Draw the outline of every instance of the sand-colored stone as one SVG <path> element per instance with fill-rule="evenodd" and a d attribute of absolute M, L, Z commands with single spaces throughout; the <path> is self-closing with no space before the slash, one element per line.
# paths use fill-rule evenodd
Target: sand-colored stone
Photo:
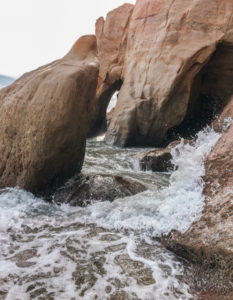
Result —
<path fill-rule="evenodd" d="M 99 70 L 99 63 L 97 57 L 97 44 L 95 35 L 82 36 L 74 45 L 68 54 L 61 59 L 51 63 L 36 70 L 25 74 L 11 85 L 0 91 L 0 184 L 0 188 L 17 186 L 32 192 L 40 191 L 63 182 L 68 177 L 81 170 L 85 152 L 86 136 L 94 112 L 95 100 L 95 94 Z"/>
<path fill-rule="evenodd" d="M 123 70 L 127 43 L 129 23 L 135 5 L 126 3 L 110 12 L 107 15 L 106 20 L 102 17 L 97 20 L 96 25 L 96 34 L 98 45 L 100 65 L 100 72 L 98 81 L 98 85 L 96 97 L 96 107 L 94 117 L 88 133 L 88 137 L 98 136 L 101 135 L 107 131 L 107 126 L 106 113 L 108 105 L 114 93 L 121 88 L 123 76 Z"/>
<path fill-rule="evenodd" d="M 233 25 L 232 20 L 233 2 L 229 0 L 220 1 L 216 0 L 170 0 L 166 1 L 150 0 L 138 0 L 130 17 L 130 21 L 124 36 L 126 44 L 122 53 L 120 67 L 117 53 L 107 52 L 111 44 L 118 35 L 119 26 L 111 18 L 111 26 L 101 18 L 97 23 L 97 36 L 100 49 L 100 61 L 102 70 L 100 74 L 102 80 L 106 81 L 106 75 L 110 76 L 111 72 L 106 73 L 110 64 L 116 58 L 116 67 L 110 70 L 122 72 L 119 77 L 114 76 L 114 81 L 109 81 L 112 85 L 116 78 L 121 78 L 123 82 L 119 95 L 112 121 L 106 135 L 106 141 L 110 144 L 124 147 L 137 145 L 150 146 L 160 146 L 168 130 L 177 126 L 185 120 L 194 119 L 200 117 L 202 122 L 207 123 L 212 121 L 213 115 L 219 113 L 221 108 L 225 106 L 233 94 L 233 87 L 231 79 L 233 75 L 233 57 L 232 53 L 233 39 Z M 118 16 L 111 12 L 112 18 Z"/>

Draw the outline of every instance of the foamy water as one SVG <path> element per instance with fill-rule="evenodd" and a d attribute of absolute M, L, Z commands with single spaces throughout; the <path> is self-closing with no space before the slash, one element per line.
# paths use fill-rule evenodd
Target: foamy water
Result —
<path fill-rule="evenodd" d="M 129 299 L 157 300 L 170 299 L 194 299 L 195 295 L 190 288 L 192 284 L 190 267 L 158 244 L 154 238 L 168 233 L 173 229 L 185 232 L 193 222 L 200 218 L 204 202 L 202 194 L 203 182 L 201 178 L 205 173 L 203 161 L 222 135 L 209 128 L 199 133 L 194 146 L 182 143 L 172 150 L 173 162 L 178 168 L 171 174 L 163 174 L 139 171 L 134 158 L 135 154 L 146 149 L 118 149 L 93 140 L 88 141 L 84 172 L 95 173 L 109 173 L 129 177 L 139 181 L 147 186 L 150 190 L 134 196 L 118 199 L 113 202 L 96 202 L 86 208 L 76 208 L 65 205 L 59 206 L 50 205 L 30 194 L 17 188 L 1 190 L 0 197 L 0 290 L 7 300 L 38 298 L 45 299 L 121 299 L 126 292 Z"/>

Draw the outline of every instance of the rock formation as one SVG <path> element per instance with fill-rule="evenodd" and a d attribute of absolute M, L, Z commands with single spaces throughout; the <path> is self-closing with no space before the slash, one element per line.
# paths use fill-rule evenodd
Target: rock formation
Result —
<path fill-rule="evenodd" d="M 123 76 L 122 78 L 127 43 L 129 23 L 134 7 L 132 4 L 126 4 L 108 13 L 106 20 L 102 17 L 97 20 L 96 25 L 96 33 L 98 45 L 100 65 L 100 72 L 98 81 L 98 85 L 96 97 L 96 108 L 93 120 L 89 130 L 88 137 L 92 137 L 104 134 L 107 129 L 106 113 L 108 105 L 114 93 L 121 88 Z"/>
<path fill-rule="evenodd" d="M 17 186 L 32 192 L 40 191 L 58 184 L 81 170 L 84 158 L 87 132 L 94 112 L 95 102 L 95 94 L 99 70 L 99 65 L 97 57 L 97 44 L 95 35 L 82 36 L 74 45 L 68 54 L 61 59 L 51 63 L 36 70 L 25 74 L 11 85 L 0 91 L 0 153 L 1 157 L 0 164 L 0 188 Z"/>
<path fill-rule="evenodd" d="M 96 119 L 105 118 L 105 108 L 113 92 L 122 85 L 113 118 L 106 135 L 106 141 L 111 144 L 119 146 L 162 146 L 165 136 L 174 140 L 179 135 L 185 138 L 189 138 L 211 121 L 229 102 L 233 94 L 233 86 L 231 82 L 233 75 L 233 25 L 232 18 L 233 2 L 229 0 L 184 0 L 170 0 L 166 1 L 150 0 L 138 0 L 135 6 L 125 5 L 109 13 L 105 22 L 102 17 L 97 21 L 96 30 L 100 56 L 101 69 L 97 94 L 97 108 L 90 132 L 92 137 L 99 132 L 94 132 L 94 128 L 98 128 Z"/>
<path fill-rule="evenodd" d="M 232 289 L 233 283 L 233 245 L 232 241 L 233 223 L 233 192 L 232 188 L 233 180 L 233 155 L 232 151 L 233 143 L 233 123 L 223 135 L 205 161 L 206 174 L 204 178 L 205 184 L 204 192 L 205 198 L 205 206 L 203 210 L 203 214 L 200 220 L 192 225 L 186 233 L 182 234 L 174 231 L 168 241 L 168 248 L 180 255 L 191 260 L 195 263 L 199 263 L 200 268 L 199 273 L 199 280 L 203 282 L 207 281 L 210 287 L 227 292 Z"/>
<path fill-rule="evenodd" d="M 141 184 L 133 180 L 116 176 L 99 174 L 87 176 L 83 174 L 79 174 L 79 175 L 69 180 L 65 186 L 61 188 L 55 193 L 54 198 L 54 203 L 68 203 L 73 206 L 86 206 L 91 203 L 92 200 L 108 201 L 112 201 L 118 198 L 121 198 L 138 194 L 146 190 L 146 188 Z"/>
<path fill-rule="evenodd" d="M 169 144 L 168 148 L 162 149 L 158 149 L 150 151 L 144 152 L 142 152 L 135 156 L 135 159 L 138 160 L 140 170 L 144 171 L 163 172 L 167 172 L 173 170 L 174 166 L 171 161 L 172 157 L 171 150 L 180 143 L 180 141 L 176 141 Z"/>

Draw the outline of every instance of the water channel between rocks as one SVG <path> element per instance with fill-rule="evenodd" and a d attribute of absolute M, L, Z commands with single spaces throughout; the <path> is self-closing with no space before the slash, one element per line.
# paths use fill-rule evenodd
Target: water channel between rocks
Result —
<path fill-rule="evenodd" d="M 174 164 L 178 166 L 178 170 L 170 174 L 153 173 L 139 171 L 134 156 L 145 149 L 136 148 L 126 149 L 115 148 L 95 139 L 87 140 L 87 149 L 83 173 L 88 174 L 111 174 L 131 178 L 142 183 L 148 188 L 147 192 L 111 202 L 94 202 L 86 208 L 51 205 L 18 188 L 2 190 L 0 196 L 0 299 L 14 300 L 41 299 L 71 300 L 78 299 L 105 299 L 116 300 L 133 299 L 150 300 L 197 299 L 193 288 L 193 275 L 192 266 L 187 262 L 180 259 L 162 247 L 156 238 L 169 233 L 173 228 L 185 233 L 193 221 L 200 217 L 204 201 L 202 194 L 203 184 L 201 178 L 205 173 L 203 161 L 221 135 L 209 129 L 199 133 L 195 146 L 179 144 L 172 152 Z"/>

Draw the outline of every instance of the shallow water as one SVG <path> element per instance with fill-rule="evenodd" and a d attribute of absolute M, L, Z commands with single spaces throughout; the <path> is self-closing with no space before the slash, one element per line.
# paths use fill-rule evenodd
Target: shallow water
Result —
<path fill-rule="evenodd" d="M 205 172 L 203 161 L 221 135 L 208 128 L 199 133 L 195 146 L 181 144 L 172 150 L 173 162 L 179 169 L 171 174 L 144 172 L 139 171 L 134 156 L 145 148 L 120 149 L 106 145 L 103 141 L 91 140 L 87 141 L 87 150 L 83 172 L 88 173 L 115 174 L 135 179 L 147 186 L 147 192 L 111 202 L 94 202 L 86 208 L 76 208 L 65 205 L 59 206 L 51 205 L 18 188 L 1 190 L 0 200 L 0 298 L 9 300 L 24 299 L 109 299 L 113 300 L 128 299 L 154 300 L 195 299 L 191 266 L 162 247 L 156 238 L 169 233 L 173 228 L 185 233 L 193 221 L 200 219 L 204 199 L 202 195 L 203 183 L 201 179 Z"/>

